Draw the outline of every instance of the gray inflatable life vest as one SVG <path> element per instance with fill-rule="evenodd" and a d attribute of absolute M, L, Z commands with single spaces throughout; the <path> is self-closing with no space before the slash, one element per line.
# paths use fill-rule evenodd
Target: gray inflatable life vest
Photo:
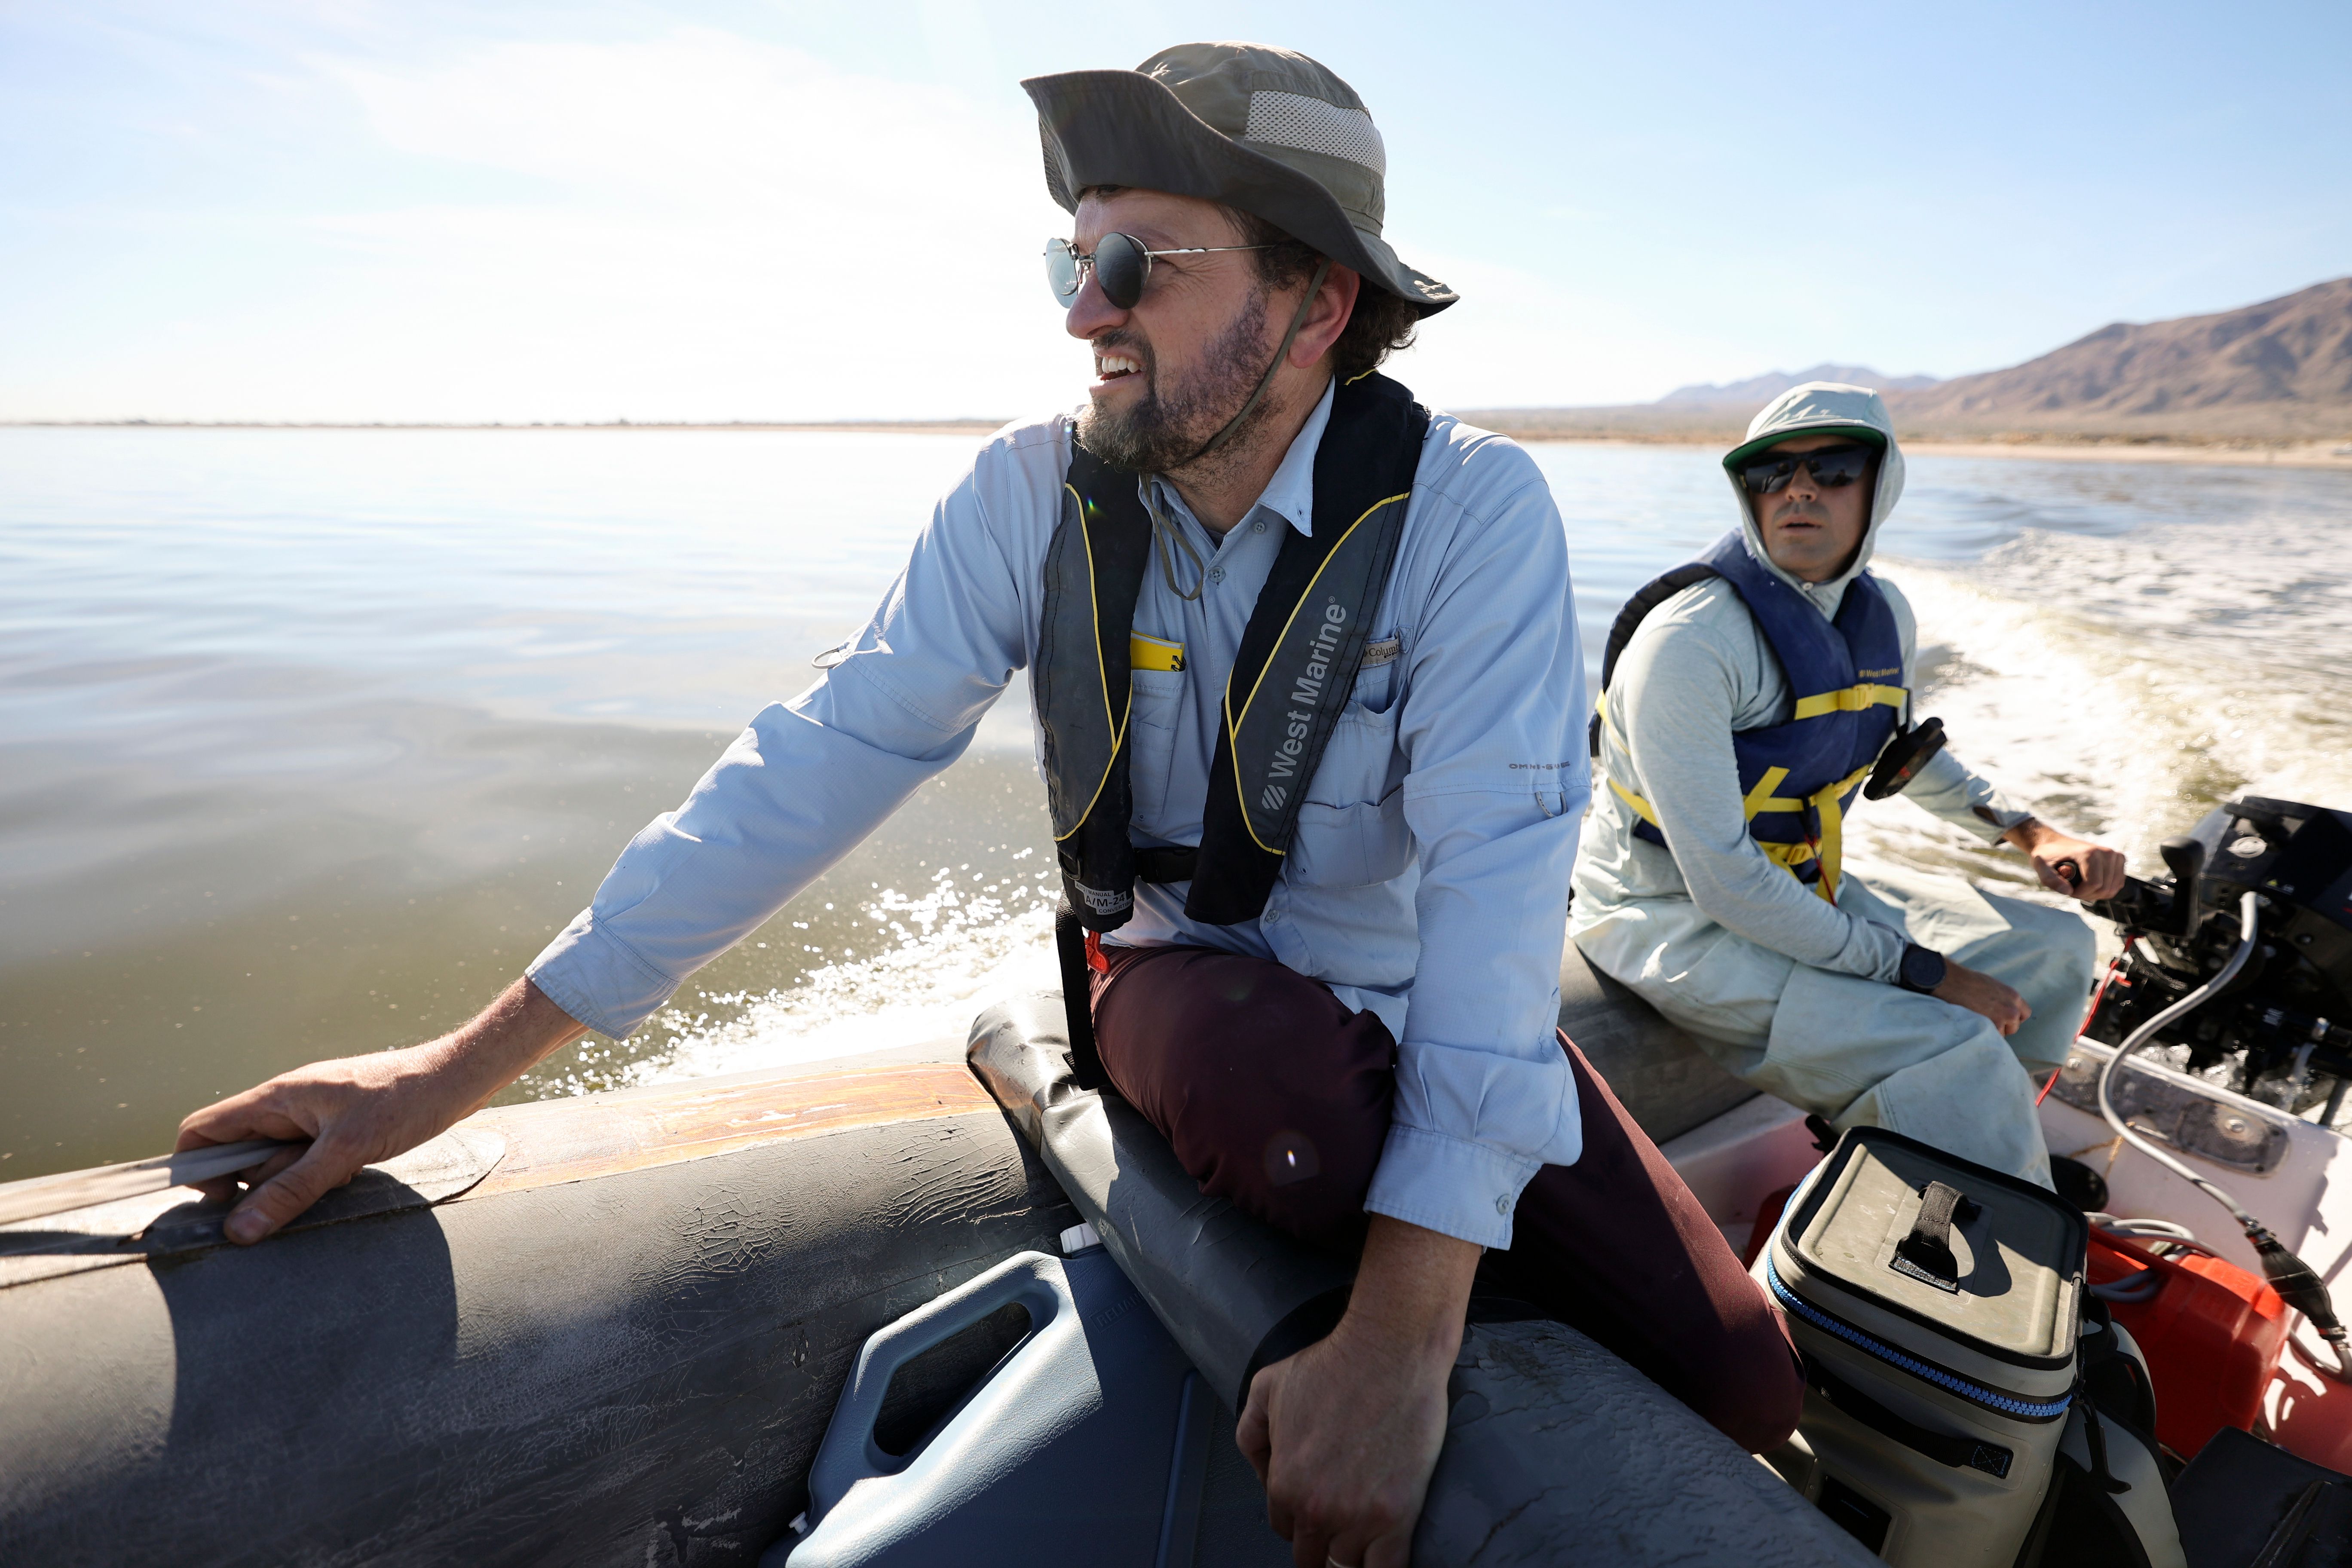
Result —
<path fill-rule="evenodd" d="M 1396 554 L 1429 416 L 1402 386 L 1375 373 L 1339 387 L 1315 459 L 1312 538 L 1288 529 L 1247 626 L 1227 685 L 1198 849 L 1148 852 L 1140 879 L 1189 882 L 1185 913 L 1202 923 L 1233 925 L 1257 918 L 1280 875 L 1306 789 L 1351 688 Z M 1050 812 L 1066 896 L 1079 924 L 1097 931 L 1115 930 L 1130 918 L 1139 862 L 1128 833 L 1132 808 L 1127 748 L 1132 617 L 1151 552 L 1151 525 L 1132 474 L 1111 468 L 1074 442 L 1060 520 L 1045 554 L 1041 637 L 1031 682 L 1043 734 Z"/>

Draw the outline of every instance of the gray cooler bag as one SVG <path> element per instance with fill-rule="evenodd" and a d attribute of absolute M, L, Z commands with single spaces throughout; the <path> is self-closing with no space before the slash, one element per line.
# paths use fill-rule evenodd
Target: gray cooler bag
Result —
<path fill-rule="evenodd" d="M 1783 1468 L 1811 1499 L 1887 1563 L 1926 1568 L 2010 1568 L 2032 1526 L 2050 1481 L 2076 1382 L 2076 1345 L 2087 1227 L 2082 1214 L 2046 1190 L 1882 1129 L 1850 1130 L 1795 1196 L 1754 1271 L 1786 1313 L 1806 1367 L 1809 1385 L 1797 1447 L 1811 1458 Z"/>

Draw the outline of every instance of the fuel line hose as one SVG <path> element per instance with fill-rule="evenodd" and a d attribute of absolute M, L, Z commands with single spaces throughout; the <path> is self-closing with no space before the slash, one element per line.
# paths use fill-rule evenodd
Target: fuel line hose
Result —
<path fill-rule="evenodd" d="M 2123 1063 L 2168 1025 L 2189 1015 L 2220 992 L 2242 971 L 2259 941 L 2259 897 L 2250 889 L 2241 897 L 2239 945 L 2211 980 L 2147 1020 L 2127 1037 L 2110 1058 L 2097 1082 L 2100 1114 L 2120 1139 L 2202 1191 L 2229 1211 L 2257 1254 L 2269 1284 L 2291 1308 L 2304 1315 L 2332 1349 L 2337 1364 L 2318 1369 L 2339 1381 L 2352 1382 L 2352 1349 L 2347 1349 L 2347 1331 L 2335 1313 L 2326 1284 L 2315 1272 L 2227 1192 L 2132 1130 L 2114 1103 L 2113 1086 Z"/>

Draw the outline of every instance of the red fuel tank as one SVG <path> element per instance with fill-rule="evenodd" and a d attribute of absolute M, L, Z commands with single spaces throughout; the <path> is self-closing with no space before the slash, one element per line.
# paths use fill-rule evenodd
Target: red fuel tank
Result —
<path fill-rule="evenodd" d="M 2289 1315 L 2281 1298 L 2263 1279 L 2224 1260 L 2197 1253 L 2165 1258 L 2128 1238 L 2094 1229 L 2088 1248 L 2088 1278 L 2094 1286 L 2136 1286 L 2152 1271 L 2157 1279 L 2147 1297 L 2108 1300 L 2112 1313 L 2137 1342 L 2147 1359 L 2157 1397 L 2158 1440 L 2183 1458 L 2193 1457 L 2222 1426 L 2251 1430 L 2289 1334 Z"/>

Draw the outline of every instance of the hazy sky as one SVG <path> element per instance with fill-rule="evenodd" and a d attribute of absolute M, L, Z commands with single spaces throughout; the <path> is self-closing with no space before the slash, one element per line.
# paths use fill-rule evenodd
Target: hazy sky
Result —
<path fill-rule="evenodd" d="M 1041 282 L 1037 251 L 1064 219 L 1045 196 L 1024 75 L 1127 65 L 1184 37 L 1252 37 L 1312 53 L 1358 87 L 1388 142 L 1390 237 L 1405 257 L 1465 293 L 1397 370 L 1429 400 L 1457 406 L 1613 402 L 1830 359 L 1944 376 L 2017 362 L 2105 323 L 2231 308 L 2352 271 L 2352 5 L 1542 5 L 1000 4 L 993 0 L 473 5 L 362 0 L 7 0 L 0 5 L 0 417 L 527 420 L 1013 416 L 1074 401 L 1087 369 Z"/>

